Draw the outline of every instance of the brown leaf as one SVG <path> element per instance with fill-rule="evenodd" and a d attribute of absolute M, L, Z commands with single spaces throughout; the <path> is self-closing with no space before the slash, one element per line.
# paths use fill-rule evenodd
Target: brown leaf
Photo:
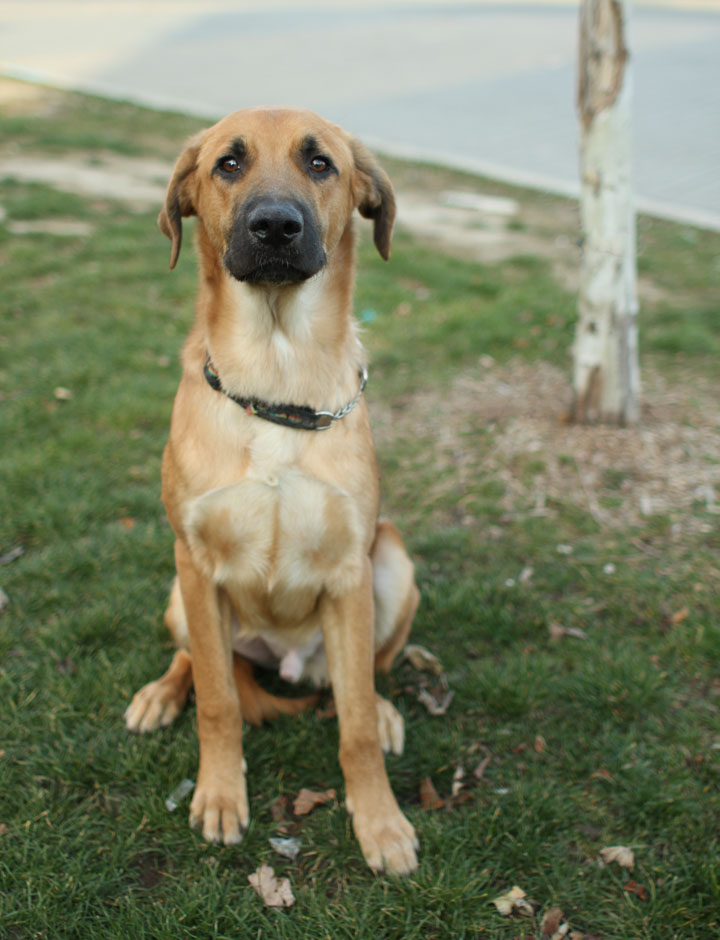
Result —
<path fill-rule="evenodd" d="M 422 809 L 426 811 L 439 809 L 444 806 L 444 802 L 439 796 L 429 776 L 421 780 L 419 791 Z"/>
<path fill-rule="evenodd" d="M 682 622 L 689 617 L 690 613 L 689 609 L 685 606 L 679 610 L 672 614 L 670 618 L 670 624 L 676 625 Z"/>
<path fill-rule="evenodd" d="M 541 926 L 541 930 L 543 938 L 550 937 L 556 931 L 563 919 L 563 913 L 560 908 L 554 907 L 547 910 L 542 919 Z"/>
<path fill-rule="evenodd" d="M 54 395 L 56 399 L 64 401 L 71 400 L 73 396 L 71 391 L 65 387 L 57 386 L 54 391 Z"/>
<path fill-rule="evenodd" d="M 293 802 L 293 810 L 295 815 L 304 815 L 309 813 L 317 806 L 330 802 L 336 798 L 336 791 L 333 789 L 329 789 L 323 792 L 316 791 L 312 791 L 303 787 Z"/>
<path fill-rule="evenodd" d="M 647 899 L 647 893 L 646 888 L 642 885 L 637 883 L 633 880 L 632 880 L 624 886 L 624 890 L 635 895 L 645 902 Z"/>
<path fill-rule="evenodd" d="M 290 886 L 289 879 L 285 878 L 278 880 L 272 867 L 265 865 L 261 865 L 256 872 L 248 876 L 249 882 L 268 907 L 289 907 L 296 901 Z"/>
<path fill-rule="evenodd" d="M 561 938 L 567 934 L 569 927 L 567 923 L 563 923 L 564 915 L 561 909 L 557 907 L 553 907 L 548 909 L 542 918 L 541 929 L 543 940 L 553 940 Z"/>
<path fill-rule="evenodd" d="M 123 517 L 119 520 L 121 527 L 129 531 L 135 527 L 136 523 L 132 517 L 127 516 Z"/>
<path fill-rule="evenodd" d="M 546 749 L 546 741 L 542 735 L 538 734 L 535 738 L 534 745 L 534 750 L 539 754 L 543 754 Z"/>
<path fill-rule="evenodd" d="M 608 781 L 612 781 L 612 776 L 608 770 L 602 768 L 592 774 L 591 774 L 589 779 L 600 778 Z"/>

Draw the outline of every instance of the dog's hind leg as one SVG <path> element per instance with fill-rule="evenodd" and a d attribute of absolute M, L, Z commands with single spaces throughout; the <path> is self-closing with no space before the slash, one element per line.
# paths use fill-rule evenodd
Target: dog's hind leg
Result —
<path fill-rule="evenodd" d="M 395 526 L 387 520 L 380 520 L 377 525 L 376 535 L 371 554 L 373 569 L 373 589 L 375 613 L 375 671 L 380 672 L 389 672 L 394 660 L 407 641 L 420 596 L 414 581 L 414 567 L 406 551 L 401 538 Z M 386 753 L 402 754 L 404 746 L 404 720 L 393 704 L 377 694 L 376 699 L 379 734 L 382 750 Z"/>
<path fill-rule="evenodd" d="M 146 685 L 136 693 L 125 713 L 126 726 L 131 731 L 148 732 L 168 725 L 178 716 L 184 705 L 192 685 L 192 667 L 191 658 L 187 650 L 179 649 L 175 654 L 168 670 L 162 677 Z"/>
<path fill-rule="evenodd" d="M 239 654 L 234 654 L 233 671 L 235 683 L 240 700 L 243 719 L 254 725 L 259 726 L 266 720 L 271 720 L 282 715 L 293 716 L 317 704 L 321 696 L 317 693 L 295 698 L 275 696 L 263 689 L 254 677 L 252 664 Z"/>
<path fill-rule="evenodd" d="M 394 660 L 407 641 L 420 596 L 414 581 L 414 567 L 409 557 L 396 527 L 388 520 L 380 520 L 377 525 L 375 540 L 371 552 L 373 571 L 373 589 L 375 612 L 375 671 L 388 673 Z"/>
<path fill-rule="evenodd" d="M 192 684 L 192 666 L 190 654 L 187 650 L 188 637 L 185 613 L 177 577 L 173 584 L 164 620 L 178 648 L 166 673 L 159 679 L 149 683 L 137 692 L 125 713 L 125 722 L 130 731 L 148 732 L 169 725 L 179 714 L 184 706 Z"/>

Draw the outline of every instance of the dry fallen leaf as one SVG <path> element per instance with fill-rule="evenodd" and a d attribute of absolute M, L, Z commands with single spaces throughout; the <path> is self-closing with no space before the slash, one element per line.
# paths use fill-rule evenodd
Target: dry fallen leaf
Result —
<path fill-rule="evenodd" d="M 620 866 L 632 870 L 634 866 L 634 854 L 632 850 L 624 846 L 619 845 L 606 847 L 600 850 L 600 854 L 604 862 L 608 864 L 615 861 Z"/>
<path fill-rule="evenodd" d="M 444 715 L 446 712 L 454 696 L 454 691 L 448 689 L 447 677 L 443 675 L 438 683 L 431 689 L 425 687 L 421 688 L 417 695 L 417 700 L 424 705 L 430 714 L 435 715 Z"/>
<path fill-rule="evenodd" d="M 684 607 L 672 614 L 670 618 L 670 624 L 676 625 L 682 622 L 689 617 L 690 613 L 689 609 L 686 607 Z"/>
<path fill-rule="evenodd" d="M 67 401 L 72 399 L 72 393 L 69 389 L 60 386 L 55 388 L 54 393 L 55 398 L 59 400 Z"/>
<path fill-rule="evenodd" d="M 444 806 L 444 802 L 439 796 L 434 786 L 430 777 L 426 777 L 421 780 L 419 790 L 422 809 L 426 811 L 439 809 Z"/>
<path fill-rule="evenodd" d="M 473 772 L 474 777 L 479 780 L 482 779 L 486 768 L 491 760 L 491 756 L 487 755 L 478 765 Z"/>
<path fill-rule="evenodd" d="M 438 675 L 442 674 L 443 669 L 439 659 L 432 653 L 421 645 L 413 644 L 407 644 L 404 648 L 403 655 L 411 664 L 416 669 L 420 671 L 430 671 Z"/>
<path fill-rule="evenodd" d="M 293 803 L 293 810 L 296 815 L 304 815 L 309 813 L 317 806 L 330 802 L 336 798 L 336 792 L 333 788 L 326 791 L 320 792 L 302 788 Z"/>
<path fill-rule="evenodd" d="M 464 778 L 465 772 L 462 764 L 458 764 L 453 776 L 453 779 L 451 791 L 451 796 L 454 798 L 459 794 L 464 784 Z"/>
<path fill-rule="evenodd" d="M 573 627 L 565 627 L 557 622 L 551 622 L 548 626 L 551 640 L 556 641 L 568 636 L 583 640 L 587 639 L 587 634 L 579 628 Z"/>
<path fill-rule="evenodd" d="M 635 895 L 643 901 L 647 901 L 647 893 L 646 888 L 642 885 L 637 883 L 633 880 L 632 880 L 624 886 L 624 890 Z"/>
<path fill-rule="evenodd" d="M 561 909 L 556 906 L 547 910 L 542 919 L 541 926 L 541 932 L 543 940 L 561 940 L 569 931 L 569 924 L 563 921 L 564 915 Z"/>
<path fill-rule="evenodd" d="M 508 893 L 492 900 L 492 902 L 503 916 L 509 916 L 512 914 L 517 914 L 530 917 L 534 916 L 535 910 L 534 902 L 526 899 L 526 893 L 519 886 L 514 886 Z"/>
<path fill-rule="evenodd" d="M 256 872 L 248 876 L 249 882 L 268 907 L 289 907 L 296 901 L 290 886 L 289 879 L 285 878 L 278 880 L 275 875 L 272 867 L 265 865 L 261 865 Z"/>
<path fill-rule="evenodd" d="M 538 754 L 542 754 L 546 749 L 546 741 L 542 735 L 538 734 L 535 738 L 534 745 L 534 749 Z"/>
<path fill-rule="evenodd" d="M 24 549 L 20 546 L 18 546 L 0 556 L 0 567 L 9 564 L 23 555 Z"/>

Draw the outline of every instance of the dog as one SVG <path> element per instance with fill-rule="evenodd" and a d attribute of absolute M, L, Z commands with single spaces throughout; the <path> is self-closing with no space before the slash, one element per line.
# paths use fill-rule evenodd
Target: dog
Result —
<path fill-rule="evenodd" d="M 162 497 L 175 537 L 176 574 L 165 618 L 178 649 L 166 674 L 138 691 L 124 715 L 129 730 L 146 732 L 171 723 L 195 686 L 200 761 L 189 821 L 209 840 L 236 844 L 249 823 L 241 720 L 257 723 L 280 714 L 294 714 L 313 704 L 317 697 L 283 698 L 262 690 L 253 676 L 252 662 L 273 666 L 287 679 L 331 684 L 339 723 L 339 758 L 345 781 L 347 805 L 364 859 L 373 870 L 404 874 L 416 868 L 418 842 L 413 828 L 399 808 L 386 775 L 383 751 L 402 752 L 405 726 L 397 710 L 374 692 L 374 670 L 387 671 L 407 639 L 419 599 L 412 563 L 394 524 L 378 518 L 378 476 L 365 398 L 366 360 L 352 315 L 354 279 L 354 210 L 372 221 L 374 243 L 383 259 L 389 259 L 395 207 L 392 185 L 367 148 L 340 127 L 302 109 L 254 108 L 236 112 L 190 139 L 175 165 L 158 225 L 172 243 L 170 269 L 175 266 L 181 246 L 183 217 L 194 216 L 200 269 L 195 321 L 182 350 L 182 372 L 162 467 Z"/>

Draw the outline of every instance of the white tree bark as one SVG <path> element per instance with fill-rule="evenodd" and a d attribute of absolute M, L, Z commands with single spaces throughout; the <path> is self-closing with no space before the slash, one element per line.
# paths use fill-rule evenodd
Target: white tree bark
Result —
<path fill-rule="evenodd" d="M 637 322 L 635 230 L 631 172 L 631 78 L 626 40 L 630 0 L 582 0 L 580 14 L 578 105 L 580 119 L 581 219 L 584 239 L 578 307 L 578 319 L 574 347 L 574 393 L 573 416 L 576 421 L 633 424 L 640 419 L 640 381 L 637 344 Z"/>

